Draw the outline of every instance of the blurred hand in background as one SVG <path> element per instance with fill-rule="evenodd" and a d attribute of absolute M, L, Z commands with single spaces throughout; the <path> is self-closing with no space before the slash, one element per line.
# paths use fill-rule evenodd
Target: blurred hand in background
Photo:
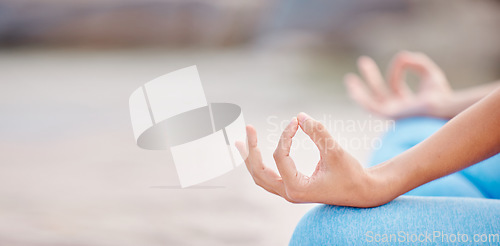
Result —
<path fill-rule="evenodd" d="M 469 88 L 459 91 L 453 91 L 444 73 L 427 55 L 420 53 L 403 51 L 395 55 L 388 72 L 387 80 L 384 80 L 379 68 L 371 58 L 363 56 L 358 61 L 358 68 L 363 77 L 353 74 L 348 74 L 344 77 L 349 94 L 353 100 L 372 113 L 385 117 L 396 119 L 417 116 L 425 116 L 443 118 L 452 118 L 500 86 L 500 81 Z M 405 74 L 409 71 L 415 72 L 419 78 L 418 92 L 411 91 L 405 81 Z"/>
<path fill-rule="evenodd" d="M 354 74 L 347 74 L 345 78 L 345 82 L 351 97 L 364 108 L 373 113 L 390 118 L 401 118 L 415 116 L 430 116 L 441 117 L 441 108 L 449 101 L 452 96 L 452 90 L 443 72 L 426 54 L 403 51 L 395 55 L 388 72 L 387 80 L 384 79 L 379 68 L 371 58 L 363 56 L 358 61 L 358 67 L 362 77 Z M 405 81 L 405 74 L 409 71 L 415 72 L 419 77 L 419 88 L 417 92 L 411 91 Z"/>

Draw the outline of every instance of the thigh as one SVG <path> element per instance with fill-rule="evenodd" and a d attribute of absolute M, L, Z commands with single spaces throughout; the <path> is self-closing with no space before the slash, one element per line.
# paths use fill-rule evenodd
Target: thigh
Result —
<path fill-rule="evenodd" d="M 490 158 L 472 166 L 461 171 L 460 173 L 465 177 L 473 184 L 483 193 L 485 197 L 489 198 L 500 199 L 500 153 Z"/>
<path fill-rule="evenodd" d="M 413 118 L 407 118 L 396 121 L 392 129 L 391 129 L 383 136 L 381 148 L 375 150 L 372 154 L 370 162 L 370 166 L 372 166 L 388 160 L 414 146 L 427 138 L 440 129 L 448 121 L 441 119 L 422 117 L 415 117 Z"/>
<path fill-rule="evenodd" d="M 407 196 L 398 198 L 387 204 L 379 207 L 366 209 L 325 205 L 320 205 L 314 208 L 303 217 L 297 226 L 290 241 L 290 245 L 383 245 L 400 243 L 404 245 L 411 244 L 441 245 L 449 243 L 455 244 L 460 241 L 469 241 L 464 245 L 490 245 L 499 243 L 498 235 L 500 226 L 500 200 L 468 198 L 436 197 L 417 197 Z M 484 237 L 489 237 L 487 241 L 483 242 Z"/>

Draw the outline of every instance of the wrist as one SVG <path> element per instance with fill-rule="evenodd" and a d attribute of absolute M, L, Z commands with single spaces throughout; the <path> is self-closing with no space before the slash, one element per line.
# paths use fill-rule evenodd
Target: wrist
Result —
<path fill-rule="evenodd" d="M 369 180 L 369 186 L 367 199 L 375 206 L 382 205 L 391 201 L 406 192 L 404 188 L 405 187 L 404 182 L 405 178 L 400 174 L 398 174 L 397 169 L 393 167 L 394 165 L 394 161 L 392 159 L 372 167 L 366 168 L 366 172 Z"/>
<path fill-rule="evenodd" d="M 456 114 L 453 110 L 452 106 L 456 100 L 456 96 L 454 92 L 450 92 L 449 94 L 443 95 L 438 98 L 433 99 L 435 100 L 431 100 L 424 106 L 426 109 L 427 115 L 432 117 L 449 119 L 454 117 Z"/>

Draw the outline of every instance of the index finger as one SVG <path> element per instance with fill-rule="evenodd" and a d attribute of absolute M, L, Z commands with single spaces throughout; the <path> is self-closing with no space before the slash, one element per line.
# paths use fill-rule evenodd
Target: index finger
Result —
<path fill-rule="evenodd" d="M 358 59 L 358 65 L 359 69 L 365 80 L 370 87 L 374 95 L 379 101 L 384 99 L 388 93 L 384 80 L 381 74 L 380 70 L 374 61 L 374 60 L 367 56 L 363 56 Z"/>
<path fill-rule="evenodd" d="M 394 92 L 401 93 L 405 90 L 407 86 L 404 82 L 403 78 L 405 73 L 408 69 L 412 70 L 416 72 L 421 76 L 430 76 L 436 73 L 441 73 L 439 68 L 430 58 L 423 54 L 405 51 L 397 54 L 393 59 L 390 67 L 388 71 L 388 78 L 390 85 Z"/>

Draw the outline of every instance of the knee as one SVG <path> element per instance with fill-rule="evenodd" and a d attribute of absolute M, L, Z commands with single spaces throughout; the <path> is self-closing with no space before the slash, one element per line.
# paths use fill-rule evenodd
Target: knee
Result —
<path fill-rule="evenodd" d="M 294 231 L 290 241 L 290 245 L 345 245 L 353 242 L 355 239 L 351 238 L 357 229 L 352 227 L 352 220 L 360 219 L 355 211 L 359 209 L 326 205 L 319 205 L 307 212 L 299 222 Z"/>
<path fill-rule="evenodd" d="M 401 231 L 405 232 L 410 235 L 421 233 L 421 228 L 431 228 L 436 231 L 448 231 L 452 228 L 457 231 L 470 234 L 479 233 L 490 233 L 491 229 L 498 228 L 499 224 L 498 219 L 500 215 L 500 201 L 492 199 L 454 198 L 444 197 L 439 198 L 423 197 L 407 197 L 400 197 L 385 205 L 373 208 L 358 208 L 321 205 L 314 208 L 305 215 L 298 224 L 291 238 L 290 245 L 356 245 L 370 243 L 370 245 L 380 245 L 385 243 L 377 241 L 377 235 L 395 235 Z M 458 214 L 466 214 L 469 216 L 455 216 Z M 485 231 L 475 231 L 480 227 Z M 470 227 L 473 223 L 476 227 Z M 481 218 L 480 222 L 476 218 Z"/>
<path fill-rule="evenodd" d="M 325 230 L 319 228 L 319 221 L 325 215 L 325 211 L 329 205 L 321 205 L 315 207 L 306 213 L 301 219 L 297 225 L 294 231 L 291 239 L 289 245 L 313 245 L 313 239 L 317 236 L 315 235 L 320 233 L 320 230 Z"/>

